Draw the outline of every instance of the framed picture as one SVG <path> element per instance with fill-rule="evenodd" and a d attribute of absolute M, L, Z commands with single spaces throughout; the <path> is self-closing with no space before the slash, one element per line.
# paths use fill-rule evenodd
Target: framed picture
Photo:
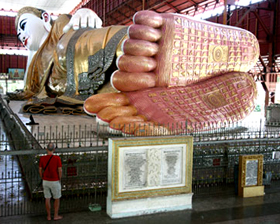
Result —
<path fill-rule="evenodd" d="M 192 178 L 193 140 L 191 136 L 177 137 L 171 137 L 160 138 L 154 137 L 148 138 L 114 139 L 110 139 L 109 158 L 109 185 L 111 188 L 109 191 L 113 201 L 144 198 L 192 193 Z"/>
<path fill-rule="evenodd" d="M 264 195 L 263 194 L 263 155 L 243 155 L 239 157 L 239 182 L 238 184 L 239 190 L 238 192 L 239 196 L 247 197 Z"/>
<path fill-rule="evenodd" d="M 24 69 L 14 68 L 9 68 L 8 70 L 9 78 L 12 79 L 24 79 L 24 75 L 25 71 Z"/>
<path fill-rule="evenodd" d="M 259 186 L 262 185 L 263 171 L 263 155 L 242 155 L 244 156 L 240 156 L 239 161 L 240 164 L 239 165 L 241 173 L 241 187 L 255 186 Z"/>

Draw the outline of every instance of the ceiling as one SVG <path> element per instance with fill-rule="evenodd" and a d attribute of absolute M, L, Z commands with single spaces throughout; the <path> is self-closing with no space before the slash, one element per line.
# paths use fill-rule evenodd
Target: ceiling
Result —
<path fill-rule="evenodd" d="M 10 11 L 10 10 L 14 11 L 18 11 L 20 9 L 25 6 L 31 6 L 42 9 L 46 10 L 46 11 L 55 15 L 66 13 L 70 13 L 82 0 L 0 0 L 0 10 Z"/>

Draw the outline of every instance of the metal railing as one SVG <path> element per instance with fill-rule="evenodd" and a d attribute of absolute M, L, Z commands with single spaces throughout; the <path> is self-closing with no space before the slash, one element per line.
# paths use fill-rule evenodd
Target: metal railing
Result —
<path fill-rule="evenodd" d="M 195 197 L 212 194 L 235 194 L 237 177 L 238 159 L 239 155 L 248 154 L 264 154 L 264 172 L 272 172 L 272 180 L 267 191 L 278 191 L 280 179 L 280 160 L 272 157 L 273 153 L 280 152 L 280 139 L 273 139 L 274 141 L 265 140 L 261 143 L 258 141 L 223 142 L 219 144 L 216 142 L 206 144 L 197 142 L 194 144 L 193 173 L 192 187 Z M 107 187 L 107 180 L 108 158 L 107 147 L 101 149 L 84 150 L 81 148 L 77 151 L 73 151 L 63 152 L 63 149 L 58 149 L 57 155 L 61 157 L 63 168 L 62 189 L 61 212 L 68 212 L 80 210 L 87 210 L 90 204 L 100 204 L 104 209 L 106 205 Z M 39 176 L 37 172 L 40 153 L 36 153 L 34 149 L 33 151 L 23 155 L 14 155 L 17 151 L 10 155 L 2 155 L 0 163 L 1 168 L 0 186 L 3 190 L 0 195 L 0 216 L 18 215 L 27 214 L 42 214 L 45 212 L 44 207 L 44 200 Z M 29 169 L 29 162 L 35 165 L 36 169 Z"/>
<path fill-rule="evenodd" d="M 75 211 L 88 209 L 89 204 L 100 204 L 104 209 L 105 205 L 107 192 L 107 151 L 101 150 L 93 150 L 89 152 L 55 153 L 61 157 L 62 163 L 63 177 L 61 182 L 62 186 L 61 212 Z M 27 155 L 14 156 L 8 155 L 2 156 L 3 159 L 0 162 L 1 169 L 0 184 L 1 189 L 0 206 L 0 217 L 3 216 L 29 214 L 40 214 L 45 212 L 44 204 L 44 200 L 41 181 L 37 172 L 40 154 L 31 154 Z M 37 169 L 30 169 L 28 163 L 32 163 Z M 17 158 L 22 157 L 20 160 Z"/>
<path fill-rule="evenodd" d="M 243 122 L 224 124 L 223 125 L 213 124 L 206 126 L 199 125 L 199 126 L 191 130 L 188 128 L 180 131 L 173 127 L 167 127 L 163 130 L 157 126 L 150 125 L 138 127 L 136 128 L 143 130 L 137 133 L 141 133 L 141 136 L 151 136 L 158 135 L 162 136 L 166 135 L 170 136 L 175 135 L 190 135 L 194 137 L 194 142 L 232 141 L 241 140 L 267 139 L 278 138 L 280 137 L 280 127 L 270 127 L 266 126 L 264 121 L 260 120 L 255 122 Z M 113 130 L 106 125 L 99 125 L 98 123 L 95 125 L 91 125 L 83 124 L 85 125 L 49 126 L 42 126 L 38 125 L 31 128 L 31 132 L 27 131 L 31 136 L 27 141 L 35 142 L 36 143 L 43 147 L 51 141 L 56 143 L 59 148 L 70 148 L 93 147 L 108 146 L 107 138 L 122 137 L 128 137 L 131 135 L 126 135 L 119 131 Z M 21 149 L 23 146 L 22 142 L 19 138 L 19 141 L 14 141 L 15 147 Z M 147 130 L 160 129 L 162 130 L 159 132 L 146 131 Z M 135 127 L 130 127 L 126 130 L 135 129 Z M 184 123 L 185 127 L 189 127 L 187 123 Z M 214 129 L 210 129 L 210 127 L 215 127 Z M 193 127 L 195 125 L 189 124 Z M 8 126 L 12 126 L 9 123 Z M 41 148 L 36 146 L 35 148 Z"/>

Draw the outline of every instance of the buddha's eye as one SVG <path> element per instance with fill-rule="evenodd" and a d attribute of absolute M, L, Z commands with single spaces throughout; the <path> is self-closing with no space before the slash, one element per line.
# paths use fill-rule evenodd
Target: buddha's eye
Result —
<path fill-rule="evenodd" d="M 26 19 L 22 19 L 24 20 L 20 21 L 19 26 L 24 32 L 26 24 L 27 23 Z"/>
<path fill-rule="evenodd" d="M 21 24 L 20 27 L 22 30 L 25 30 L 26 22 L 25 22 Z"/>

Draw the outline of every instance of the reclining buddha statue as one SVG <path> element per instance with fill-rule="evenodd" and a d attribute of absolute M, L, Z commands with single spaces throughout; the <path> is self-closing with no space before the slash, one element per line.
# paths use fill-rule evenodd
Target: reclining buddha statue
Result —
<path fill-rule="evenodd" d="M 185 129 L 185 122 L 191 124 L 213 122 L 234 122 L 242 119 L 252 112 L 257 94 L 256 85 L 248 71 L 255 65 L 259 56 L 259 45 L 255 36 L 248 31 L 235 27 L 218 24 L 192 18 L 184 15 L 171 13 L 157 13 L 153 11 L 138 11 L 133 18 L 133 24 L 129 26 L 114 26 L 102 27 L 102 22 L 94 12 L 88 9 L 81 13 L 77 12 L 72 18 L 68 15 L 62 15 L 53 22 L 46 11 L 30 7 L 25 7 L 19 11 L 16 21 L 18 37 L 29 50 L 33 52 L 28 60 L 28 69 L 26 74 L 24 91 L 16 95 L 19 99 L 29 99 L 24 106 L 24 111 L 35 113 L 54 109 L 54 105 L 66 105 L 65 114 L 71 105 L 72 113 L 77 113 L 83 110 L 90 115 L 95 115 L 99 121 L 108 123 L 110 128 L 131 134 L 137 134 L 141 128 L 150 130 L 152 125 L 158 125 L 158 129 L 168 130 L 172 127 L 179 129 Z M 89 15 L 85 20 L 85 14 Z"/>

